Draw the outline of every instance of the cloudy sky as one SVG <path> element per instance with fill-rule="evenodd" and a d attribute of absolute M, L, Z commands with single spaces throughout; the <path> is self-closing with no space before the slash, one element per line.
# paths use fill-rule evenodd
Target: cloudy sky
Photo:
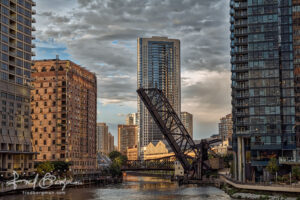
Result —
<path fill-rule="evenodd" d="M 136 91 L 137 53 L 137 37 L 165 36 L 181 40 L 182 94 L 182 110 L 194 114 L 194 138 L 199 139 L 218 133 L 218 124 L 219 118 L 231 112 L 230 97 L 230 83 L 229 16 L 229 0 L 36 0 L 37 5 L 36 26 L 36 59 L 53 59 L 57 54 L 62 59 L 69 59 L 87 68 L 98 75 L 98 122 L 105 122 L 109 124 L 111 131 L 116 139 L 117 133 L 116 124 L 125 123 L 125 114 L 137 111 L 136 101 L 137 97 Z"/>

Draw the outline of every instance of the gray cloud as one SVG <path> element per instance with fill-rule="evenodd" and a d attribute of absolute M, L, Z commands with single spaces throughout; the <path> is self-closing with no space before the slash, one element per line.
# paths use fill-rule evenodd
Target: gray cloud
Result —
<path fill-rule="evenodd" d="M 72 5 L 63 7 L 55 0 L 49 4 L 50 1 L 40 1 L 40 11 L 37 17 L 38 25 L 37 38 L 41 41 L 46 41 L 52 37 L 56 42 L 65 44 L 71 57 L 82 65 L 97 73 L 99 77 L 98 82 L 99 97 L 110 103 L 118 103 L 136 100 L 136 71 L 137 67 L 136 60 L 136 37 L 166 36 L 181 39 L 182 65 L 182 71 L 197 71 L 220 72 L 229 71 L 229 0 L 127 0 L 66 0 L 64 4 Z M 228 74 L 224 74 L 212 83 L 195 82 L 192 86 L 183 84 L 183 102 L 193 102 L 197 101 L 196 106 L 191 112 L 203 113 L 203 105 L 219 112 L 209 123 L 216 123 L 217 115 L 224 114 L 230 111 L 230 104 L 224 91 L 226 86 L 226 92 L 230 91 L 230 84 L 228 80 Z M 200 125 L 203 121 L 198 116 L 197 120 Z M 228 85 L 224 86 L 224 80 Z"/>

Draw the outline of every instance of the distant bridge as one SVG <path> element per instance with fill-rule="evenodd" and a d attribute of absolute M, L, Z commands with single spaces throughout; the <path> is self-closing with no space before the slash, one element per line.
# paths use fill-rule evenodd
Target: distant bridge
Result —
<path fill-rule="evenodd" d="M 125 165 L 123 166 L 121 170 L 124 171 L 173 171 L 175 170 L 174 165 L 176 158 L 175 156 L 168 156 L 170 157 L 165 157 L 157 159 L 145 160 L 139 160 L 127 161 Z"/>

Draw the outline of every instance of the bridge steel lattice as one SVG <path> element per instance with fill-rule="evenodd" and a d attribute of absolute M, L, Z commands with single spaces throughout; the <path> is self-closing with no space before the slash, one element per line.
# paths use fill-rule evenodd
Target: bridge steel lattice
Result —
<path fill-rule="evenodd" d="M 204 161 L 208 160 L 207 151 L 210 145 L 204 140 L 196 146 L 193 140 L 184 126 L 181 121 L 177 114 L 162 91 L 156 88 L 151 88 L 147 89 L 141 88 L 136 91 L 141 99 L 162 133 L 164 137 L 172 149 L 177 159 L 181 164 L 184 169 L 186 175 L 190 178 L 202 179 L 202 170 L 204 165 L 205 165 Z M 195 157 L 187 155 L 192 152 L 194 153 Z"/>

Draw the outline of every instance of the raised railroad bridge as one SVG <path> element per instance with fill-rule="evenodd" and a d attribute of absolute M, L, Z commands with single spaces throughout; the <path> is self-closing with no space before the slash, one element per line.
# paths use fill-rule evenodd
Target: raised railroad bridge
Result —
<path fill-rule="evenodd" d="M 123 166 L 121 170 L 124 171 L 173 171 L 175 170 L 174 165 L 176 158 L 175 156 L 168 156 L 170 157 L 165 157 L 157 159 L 145 160 L 139 160 L 127 161 L 125 165 Z"/>

